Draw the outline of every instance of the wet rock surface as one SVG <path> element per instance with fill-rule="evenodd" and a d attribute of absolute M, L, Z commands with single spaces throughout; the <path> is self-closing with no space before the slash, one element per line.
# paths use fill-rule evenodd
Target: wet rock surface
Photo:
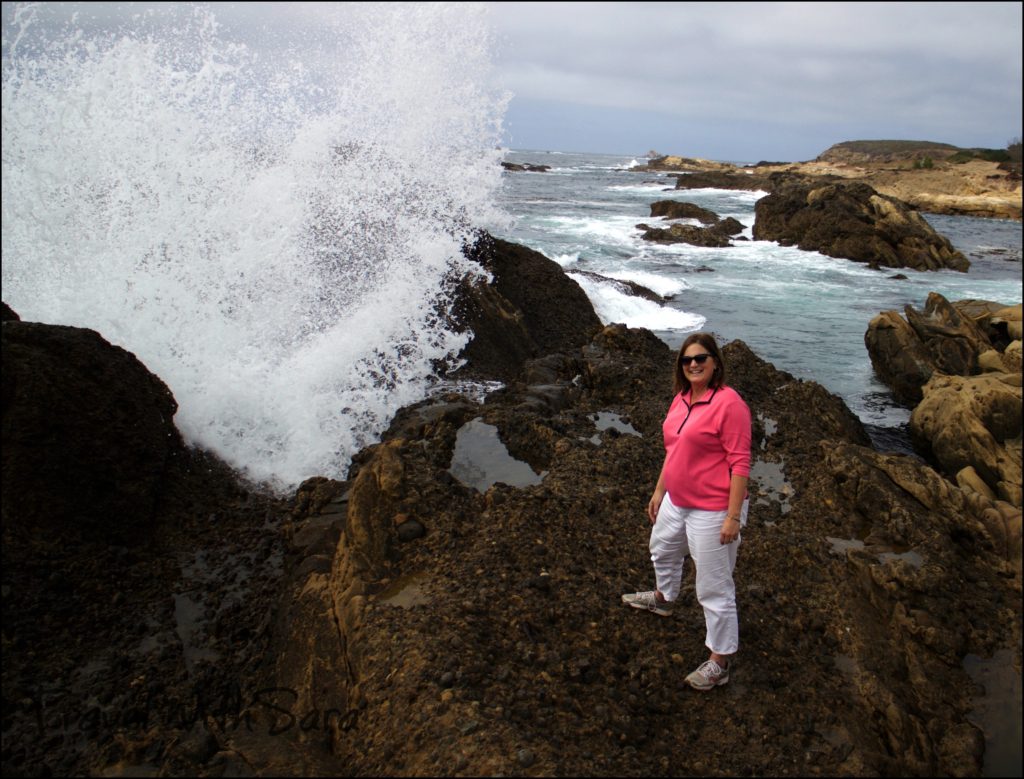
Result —
<path fill-rule="evenodd" d="M 278 603 L 283 549 L 279 526 L 288 506 L 240 484 L 236 475 L 215 457 L 183 447 L 172 419 L 176 404 L 167 387 L 132 355 L 90 330 L 23 322 L 6 305 L 3 326 L 3 775 L 143 774 L 164 771 L 185 776 L 217 761 L 220 741 L 205 715 L 235 716 L 245 705 L 240 696 L 263 661 L 269 616 Z"/>
<path fill-rule="evenodd" d="M 915 403 L 909 429 L 916 449 L 964 489 L 1016 509 L 1018 528 L 1021 503 L 1021 308 L 988 301 L 968 300 L 951 303 L 937 293 L 931 293 L 922 312 L 906 305 L 906 320 L 893 311 L 883 312 L 870 322 L 864 339 L 877 375 L 906 401 Z"/>
<path fill-rule="evenodd" d="M 526 360 L 562 349 L 581 346 L 601 325 L 583 289 L 562 271 L 557 263 L 530 249 L 483 233 L 467 253 L 494 277 L 489 283 L 480 278 L 463 280 L 458 289 L 453 309 L 453 318 L 459 331 L 471 331 L 475 335 L 459 356 L 466 364 L 455 374 L 461 377 L 477 376 L 505 380 L 516 377 Z"/>
<path fill-rule="evenodd" d="M 835 257 L 866 263 L 871 267 L 908 267 L 918 270 L 951 269 L 966 272 L 970 263 L 946 238 L 938 234 L 920 215 L 898 199 L 880 194 L 865 183 L 804 184 L 791 182 L 775 189 L 756 203 L 753 235 L 756 240 L 770 240 Z"/>
<path fill-rule="evenodd" d="M 703 226 L 699 227 L 689 224 L 672 224 L 667 228 L 652 227 L 646 224 L 636 224 L 637 229 L 643 230 L 642 239 L 658 243 L 685 243 L 698 246 L 719 248 L 731 246 L 730 237 L 741 233 L 745 227 L 733 217 L 723 219 L 713 212 L 691 203 L 667 200 L 651 203 L 651 216 L 662 217 L 667 220 L 694 219 L 700 222 Z"/>
<path fill-rule="evenodd" d="M 619 325 L 595 328 L 577 341 L 559 339 L 540 309 L 524 327 L 535 345 L 503 388 L 479 400 L 459 393 L 437 396 L 399 411 L 380 443 L 357 454 L 345 481 L 313 476 L 286 502 L 245 486 L 213 458 L 188 449 L 164 471 L 148 535 L 131 546 L 67 537 L 11 535 L 4 517 L 4 774 L 77 773 L 191 775 L 981 775 L 986 742 L 972 715 L 976 687 L 961 663 L 968 653 L 983 658 L 1020 643 L 1020 573 L 999 507 L 910 456 L 875 452 L 861 424 L 836 395 L 764 362 L 739 340 L 724 346 L 731 382 L 750 404 L 755 422 L 750 524 L 744 531 L 736 574 L 742 643 L 729 684 L 705 694 L 683 686 L 683 677 L 705 658 L 703 618 L 688 569 L 677 614 L 667 620 L 623 606 L 620 594 L 652 587 L 645 508 L 663 458 L 660 425 L 671 398 L 672 352 L 652 333 Z M 496 481 L 481 490 L 466 484 L 452 464 L 462 429 L 474 422 L 494 427 L 503 456 L 524 463 L 540 478 L 528 487 Z M 502 292 L 514 315 L 521 304 Z"/>

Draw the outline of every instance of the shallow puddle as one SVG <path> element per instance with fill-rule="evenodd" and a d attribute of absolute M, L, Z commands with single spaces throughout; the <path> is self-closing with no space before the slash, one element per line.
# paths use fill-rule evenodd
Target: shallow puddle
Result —
<path fill-rule="evenodd" d="M 878 560 L 883 563 L 892 560 L 902 560 L 915 568 L 919 568 L 926 562 L 920 553 L 906 548 L 888 548 L 872 545 L 868 551 L 875 553 Z M 826 536 L 826 540 L 831 544 L 831 552 L 840 556 L 845 556 L 846 551 L 850 549 L 867 549 L 865 542 L 860 539 L 845 539 Z"/>
<path fill-rule="evenodd" d="M 478 417 L 462 426 L 458 432 L 449 472 L 462 483 L 483 492 L 496 483 L 501 482 L 513 487 L 522 487 L 540 484 L 547 471 L 538 474 L 525 462 L 513 458 L 499 438 L 497 428 L 484 422 Z"/>
<path fill-rule="evenodd" d="M 767 445 L 767 440 L 777 431 L 778 427 L 776 421 L 759 413 L 757 416 L 762 425 L 764 432 L 764 436 L 759 443 L 762 449 Z"/>
<path fill-rule="evenodd" d="M 848 655 L 840 654 L 833 657 L 834 665 L 845 677 L 852 680 L 859 672 L 859 665 L 856 659 Z"/>
<path fill-rule="evenodd" d="M 408 609 L 414 606 L 429 603 L 431 599 L 426 593 L 423 586 L 427 578 L 425 574 L 412 574 L 398 578 L 377 596 L 379 602 Z"/>
<path fill-rule="evenodd" d="M 612 412 L 602 411 L 596 413 L 591 417 L 594 422 L 598 433 L 590 438 L 589 440 L 596 445 L 600 445 L 602 441 L 600 433 L 605 430 L 612 429 L 624 434 L 633 435 L 639 437 L 641 436 L 640 432 L 627 422 L 623 421 L 619 415 Z"/>
<path fill-rule="evenodd" d="M 979 693 L 973 697 L 973 707 L 968 719 L 983 731 L 985 738 L 985 750 L 982 773 L 985 777 L 1021 776 L 1022 762 L 1022 690 L 1020 673 L 1014 668 L 1014 654 L 1011 649 L 998 650 L 989 660 L 969 653 L 964 659 L 963 667 L 980 688 Z"/>
<path fill-rule="evenodd" d="M 764 495 L 779 502 L 781 513 L 786 515 L 790 510 L 789 499 L 793 492 L 792 487 L 785 479 L 784 470 L 784 463 L 777 463 L 760 460 L 755 460 L 752 464 L 750 472 L 750 480 L 756 481 L 763 495 L 755 505 L 768 505 Z"/>
<path fill-rule="evenodd" d="M 205 608 L 201 601 L 196 601 L 185 593 L 174 593 L 176 629 L 182 644 L 186 667 L 191 671 L 197 662 L 204 660 L 212 662 L 219 659 L 219 655 L 216 651 L 197 645 L 196 638 L 203 632 L 200 626 L 204 619 Z"/>
<path fill-rule="evenodd" d="M 845 552 L 849 549 L 863 549 L 865 545 L 863 541 L 858 539 L 845 539 L 826 536 L 826 540 L 830 543 L 832 552 L 840 556 L 845 556 Z"/>
<path fill-rule="evenodd" d="M 918 553 L 914 551 L 898 552 L 882 552 L 878 556 L 880 561 L 884 562 L 888 560 L 903 560 L 915 568 L 920 568 L 924 562 L 924 558 Z"/>

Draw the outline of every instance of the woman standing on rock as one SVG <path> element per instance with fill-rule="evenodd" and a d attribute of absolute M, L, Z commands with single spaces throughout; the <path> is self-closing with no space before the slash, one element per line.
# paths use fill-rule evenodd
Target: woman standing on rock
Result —
<path fill-rule="evenodd" d="M 656 578 L 656 590 L 622 595 L 623 602 L 635 608 L 647 610 L 661 616 L 670 616 L 679 591 L 686 556 L 692 556 L 696 569 L 696 596 L 705 612 L 708 659 L 685 678 L 694 689 L 709 690 L 729 681 L 729 658 L 738 650 L 739 632 L 733 575 L 742 526 L 746 524 L 748 501 L 746 492 L 750 468 L 751 416 L 748 406 L 735 390 L 725 385 L 725 365 L 713 336 L 697 332 L 684 340 L 675 364 L 675 396 L 662 427 L 667 455 L 647 511 L 653 527 L 649 545 Z"/>

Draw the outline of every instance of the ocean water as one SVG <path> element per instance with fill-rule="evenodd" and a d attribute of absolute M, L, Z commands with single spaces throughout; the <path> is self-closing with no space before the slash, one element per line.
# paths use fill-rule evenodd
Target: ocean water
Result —
<path fill-rule="evenodd" d="M 798 378 L 815 380 L 842 397 L 850 408 L 883 439 L 887 428 L 901 429 L 909 418 L 909 410 L 895 402 L 887 388 L 875 378 L 863 340 L 869 321 L 881 311 L 923 307 L 930 291 L 939 292 L 951 301 L 972 298 L 1013 304 L 1021 302 L 1022 234 L 1020 222 L 934 215 L 924 217 L 972 261 L 970 272 L 918 272 L 907 269 L 874 271 L 864 265 L 765 241 L 733 240 L 734 246 L 720 249 L 644 242 L 636 224 L 658 225 L 664 220 L 650 217 L 650 204 L 661 199 L 691 202 L 744 224 L 743 236 L 751 240 L 755 202 L 767 193 L 710 189 L 674 190 L 675 180 L 665 174 L 634 171 L 646 158 L 544 151 L 510 151 L 506 161 L 551 166 L 548 172 L 506 172 L 500 202 L 517 220 L 501 237 L 527 245 L 559 263 L 570 275 L 583 270 L 613 279 L 634 281 L 670 299 L 663 305 L 626 295 L 612 283 L 575 275 L 603 321 L 649 328 L 675 349 L 691 331 L 708 330 L 725 342 L 738 339 L 747 343 L 757 354 Z M 899 272 L 909 278 L 893 279 Z"/>
<path fill-rule="evenodd" d="M 3 4 L 2 246 L 3 299 L 25 320 L 92 328 L 133 353 L 168 384 L 180 406 L 175 421 L 189 442 L 213 450 L 252 480 L 282 491 L 315 474 L 343 478 L 352 455 L 375 440 L 399 407 L 422 398 L 434 382 L 434 361 L 453 358 L 467 341 L 446 327 L 447 292 L 456 278 L 478 270 L 460 251 L 474 226 L 498 227 L 508 220 L 495 206 L 501 182 L 499 139 L 506 98 L 485 89 L 493 45 L 483 5 L 396 3 L 252 4 L 229 25 L 208 7 L 181 3 L 113 7 L 106 4 Z M 288 28 L 304 20 L 304 34 L 288 39 Z M 289 25 L 275 25 L 273 13 L 289 13 Z"/>

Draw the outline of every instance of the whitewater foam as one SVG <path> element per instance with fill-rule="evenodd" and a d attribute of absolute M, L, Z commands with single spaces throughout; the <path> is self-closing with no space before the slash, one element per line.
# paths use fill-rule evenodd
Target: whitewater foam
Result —
<path fill-rule="evenodd" d="M 663 305 L 647 299 L 622 293 L 613 283 L 606 283 L 588 276 L 568 271 L 568 275 L 577 282 L 588 296 L 599 318 L 604 324 L 621 323 L 631 327 L 640 327 L 652 330 L 672 330 L 683 332 L 700 330 L 705 321 L 705 317 Z"/>
<path fill-rule="evenodd" d="M 452 360 L 467 338 L 449 331 L 445 317 L 454 280 L 477 269 L 460 252 L 473 227 L 507 224 L 493 204 L 501 173 L 497 144 L 506 99 L 484 88 L 491 47 L 482 5 L 334 4 L 303 10 L 317 35 L 299 38 L 301 49 L 263 48 L 259 40 L 229 40 L 213 11 L 174 3 L 126 19 L 117 33 L 92 31 L 74 19 L 59 26 L 62 3 L 5 8 L 3 52 L 3 299 L 26 320 L 89 327 L 134 353 L 169 385 L 179 404 L 176 422 L 188 441 L 215 451 L 250 478 L 283 490 L 314 474 L 343 478 L 351 455 L 375 439 L 398 408 L 425 395 L 437 360 Z"/>

